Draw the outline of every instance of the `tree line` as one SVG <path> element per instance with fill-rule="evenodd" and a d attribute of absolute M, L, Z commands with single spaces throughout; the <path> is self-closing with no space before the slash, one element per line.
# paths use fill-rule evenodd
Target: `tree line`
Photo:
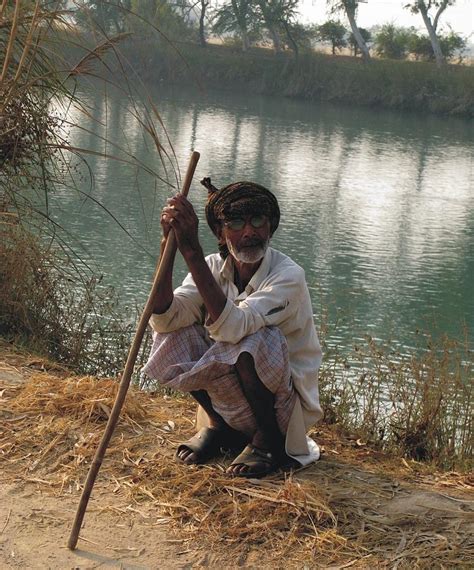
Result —
<path fill-rule="evenodd" d="M 331 19 L 319 26 L 304 26 L 298 20 L 299 0 L 113 0 L 109 2 L 89 0 L 82 0 L 79 4 L 74 17 L 79 24 L 89 24 L 94 21 L 106 32 L 145 31 L 146 23 L 154 25 L 169 38 L 182 38 L 195 39 L 205 48 L 210 33 L 237 41 L 243 51 L 247 51 L 254 45 L 270 43 L 276 53 L 287 49 L 292 50 L 297 57 L 301 49 L 310 49 L 315 41 L 329 42 L 334 53 L 344 47 L 350 47 L 353 55 L 361 54 L 365 62 L 371 59 L 371 48 L 378 56 L 401 59 L 411 55 L 416 59 L 433 60 L 441 66 L 456 53 L 460 53 L 466 46 L 466 39 L 452 31 L 442 33 L 439 23 L 446 10 L 455 4 L 455 0 L 401 0 L 401 6 L 421 17 L 427 33 L 423 35 L 417 32 L 415 28 L 402 28 L 388 23 L 373 34 L 357 25 L 358 6 L 365 0 L 319 0 L 326 3 Z M 341 16 L 347 20 L 350 30 L 337 19 Z"/>

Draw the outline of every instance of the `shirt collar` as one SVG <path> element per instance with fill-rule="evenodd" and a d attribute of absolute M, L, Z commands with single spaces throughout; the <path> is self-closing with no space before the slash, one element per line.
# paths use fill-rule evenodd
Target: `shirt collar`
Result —
<path fill-rule="evenodd" d="M 271 249 L 273 248 L 268 247 L 266 252 L 258 269 L 244 290 L 249 294 L 257 290 L 262 282 L 267 276 L 270 270 L 271 258 Z M 232 256 L 229 254 L 225 260 L 220 271 L 221 276 L 225 279 L 233 283 L 234 277 L 234 265 Z"/>

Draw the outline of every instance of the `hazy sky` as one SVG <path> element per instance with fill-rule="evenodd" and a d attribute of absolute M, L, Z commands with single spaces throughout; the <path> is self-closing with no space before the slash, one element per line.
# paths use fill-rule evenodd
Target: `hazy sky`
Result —
<path fill-rule="evenodd" d="M 413 26 L 425 31 L 425 29 L 421 15 L 415 15 L 402 7 L 408 2 L 404 0 L 367 0 L 367 3 L 361 3 L 359 7 L 357 21 L 361 27 L 368 28 L 372 26 L 391 22 L 399 26 Z M 465 35 L 474 34 L 474 0 L 457 0 L 456 4 L 445 11 L 440 20 L 441 29 L 445 28 L 448 23 L 455 32 Z M 325 0 L 301 0 L 301 6 L 300 11 L 303 16 L 302 20 L 306 23 L 321 23 L 328 19 Z M 474 35 L 469 39 L 474 42 Z"/>

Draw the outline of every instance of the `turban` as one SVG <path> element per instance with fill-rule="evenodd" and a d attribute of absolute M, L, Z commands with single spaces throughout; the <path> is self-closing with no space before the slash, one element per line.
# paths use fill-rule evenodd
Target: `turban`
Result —
<path fill-rule="evenodd" d="M 206 218 L 209 226 L 215 235 L 223 220 L 226 220 L 245 217 L 249 215 L 266 215 L 270 222 L 271 235 L 273 234 L 279 225 L 280 216 L 280 212 L 277 200 L 273 193 L 261 185 L 251 182 L 238 182 L 230 184 L 219 190 L 211 184 L 210 178 L 205 178 L 200 182 L 208 189 L 208 199 L 205 210 Z"/>

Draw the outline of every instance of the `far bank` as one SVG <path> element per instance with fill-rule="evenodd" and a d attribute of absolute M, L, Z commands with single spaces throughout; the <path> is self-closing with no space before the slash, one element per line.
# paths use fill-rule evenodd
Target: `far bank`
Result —
<path fill-rule="evenodd" d="M 121 50 L 141 78 L 147 83 L 162 81 L 169 83 L 194 85 L 204 89 L 217 89 L 232 90 L 252 94 L 266 94 L 312 101 L 327 101 L 347 105 L 449 115 L 470 118 L 474 117 L 474 67 L 451 65 L 439 68 L 433 63 L 374 59 L 365 65 L 360 58 L 330 55 L 319 53 L 305 53 L 296 58 L 289 52 L 276 54 L 267 49 L 255 48 L 245 53 L 231 47 L 220 45 L 209 45 L 203 48 L 195 44 L 182 42 L 170 44 L 158 43 L 155 38 L 140 40 L 132 37 L 121 44 Z"/>

